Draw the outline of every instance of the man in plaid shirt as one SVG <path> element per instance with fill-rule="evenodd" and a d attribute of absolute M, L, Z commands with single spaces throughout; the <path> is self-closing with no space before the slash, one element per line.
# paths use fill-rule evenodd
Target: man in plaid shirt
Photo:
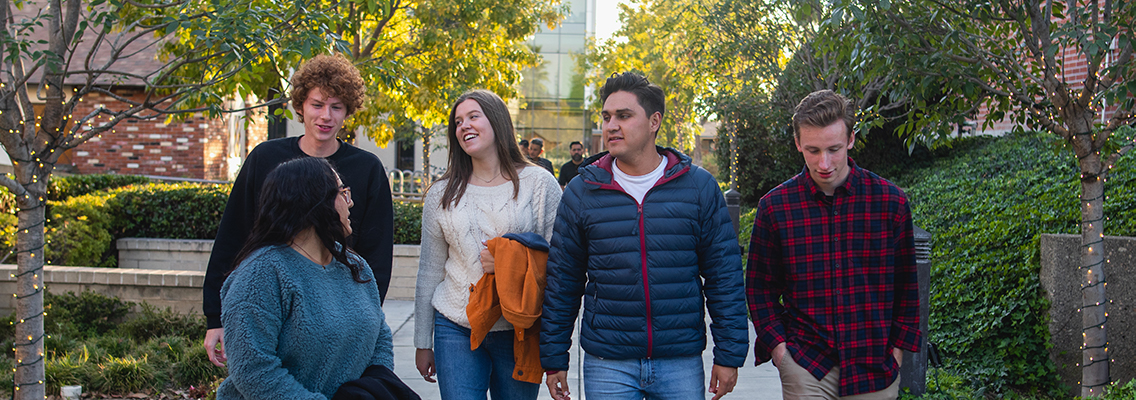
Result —
<path fill-rule="evenodd" d="M 754 224 L 747 269 L 746 292 L 752 320 L 758 335 L 754 348 L 756 364 L 772 360 L 779 370 L 784 398 L 863 399 L 894 399 L 898 397 L 899 371 L 903 350 L 916 352 L 920 349 L 919 306 L 913 227 L 908 201 L 898 186 L 856 165 L 847 153 L 854 143 L 854 110 L 847 98 L 828 90 L 811 93 L 797 105 L 793 118 L 794 140 L 806 163 L 805 169 L 761 198 Z"/>

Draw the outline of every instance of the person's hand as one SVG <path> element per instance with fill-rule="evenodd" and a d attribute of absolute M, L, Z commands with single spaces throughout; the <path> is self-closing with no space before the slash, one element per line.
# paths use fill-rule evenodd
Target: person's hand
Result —
<path fill-rule="evenodd" d="M 434 353 L 432 349 L 416 349 L 415 359 L 416 361 L 416 367 L 426 382 L 436 383 L 436 381 L 433 377 L 436 372 L 434 356 Z"/>
<path fill-rule="evenodd" d="M 480 254 L 480 258 L 482 266 L 484 272 L 488 274 L 494 274 L 494 258 L 491 252 L 486 248 L 481 250 Z"/>
<path fill-rule="evenodd" d="M 548 374 L 546 378 L 546 385 L 553 400 L 570 400 L 570 393 L 568 388 L 567 375 L 567 371 L 559 371 L 557 372 Z"/>
<path fill-rule="evenodd" d="M 715 394 L 712 400 L 717 400 L 733 390 L 737 382 L 738 375 L 737 368 L 733 367 L 728 367 L 715 364 L 712 368 L 708 391 Z"/>
<path fill-rule="evenodd" d="M 901 349 L 897 348 L 893 348 L 892 350 L 892 354 L 894 358 L 895 358 L 897 363 L 897 367 L 901 367 L 902 366 L 903 358 L 903 352 Z"/>
<path fill-rule="evenodd" d="M 203 345 L 206 350 L 209 360 L 215 365 L 219 367 L 224 367 L 227 360 L 224 348 L 224 328 L 216 328 L 212 329 L 208 329 L 204 341 Z"/>
<path fill-rule="evenodd" d="M 784 341 L 776 346 L 771 353 L 772 361 L 775 367 L 780 368 L 779 364 L 782 359 L 787 351 L 787 346 Z"/>

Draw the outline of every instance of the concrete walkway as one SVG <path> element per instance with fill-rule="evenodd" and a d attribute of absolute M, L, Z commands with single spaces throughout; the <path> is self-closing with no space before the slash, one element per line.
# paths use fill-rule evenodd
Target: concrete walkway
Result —
<path fill-rule="evenodd" d="M 393 339 L 396 374 L 421 396 L 425 400 L 441 400 L 437 384 L 427 382 L 423 380 L 414 365 L 415 349 L 413 345 L 414 323 L 414 305 L 412 301 L 387 300 L 383 308 L 388 322 L 394 332 Z M 782 400 L 780 383 L 777 370 L 769 362 L 757 367 L 752 366 L 752 347 L 745 366 L 739 369 L 739 379 L 734 391 L 722 399 L 777 400 Z M 578 346 L 578 327 L 574 332 L 574 345 L 571 351 L 572 357 L 572 367 L 568 372 L 569 376 L 571 396 L 573 400 L 585 400 L 583 388 L 579 376 L 582 353 Z M 709 372 L 712 365 L 712 352 L 709 348 L 703 353 L 705 375 L 709 380 Z M 538 400 L 552 400 L 547 390 L 542 383 Z M 750 342 L 752 346 L 755 335 L 750 325 Z M 708 393 L 705 399 L 711 399 L 712 395 Z"/>

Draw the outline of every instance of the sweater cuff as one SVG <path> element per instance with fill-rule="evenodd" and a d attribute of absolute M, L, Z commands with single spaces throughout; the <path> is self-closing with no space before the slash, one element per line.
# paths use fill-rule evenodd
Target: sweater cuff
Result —
<path fill-rule="evenodd" d="M 207 325 L 207 329 L 212 329 L 223 328 L 220 315 L 206 315 Z"/>

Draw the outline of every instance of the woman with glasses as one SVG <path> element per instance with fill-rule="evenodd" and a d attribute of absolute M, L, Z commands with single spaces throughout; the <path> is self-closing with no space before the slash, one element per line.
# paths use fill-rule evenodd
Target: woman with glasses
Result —
<path fill-rule="evenodd" d="M 226 280 L 221 291 L 229 376 L 218 388 L 217 399 L 322 399 L 332 397 L 342 384 L 359 378 L 369 366 L 378 365 L 393 369 L 393 352 L 391 330 L 385 321 L 373 275 L 365 260 L 344 243 L 352 231 L 349 209 L 354 205 L 351 192 L 328 161 L 321 158 L 307 157 L 283 163 L 269 174 L 260 193 L 260 205 L 249 239 L 236 257 L 237 266 Z"/>
<path fill-rule="evenodd" d="M 393 215 L 391 194 L 385 168 L 375 155 L 337 139 L 346 119 L 362 106 L 365 89 L 360 73 L 346 58 L 339 56 L 319 55 L 305 62 L 293 76 L 290 98 L 299 121 L 304 124 L 303 136 L 270 140 L 260 144 L 248 155 L 235 181 L 214 242 L 203 287 L 203 309 L 208 328 L 204 342 L 210 360 L 219 367 L 224 365 L 226 356 L 223 338 L 221 287 L 226 275 L 236 264 L 234 260 L 251 231 L 262 184 L 273 169 L 286 161 L 302 157 L 324 158 L 342 172 L 342 180 L 354 189 L 355 205 L 351 211 L 353 233 L 346 242 L 369 264 L 382 299 L 385 295 L 390 280 L 393 245 Z"/>
<path fill-rule="evenodd" d="M 438 382 L 441 397 L 447 400 L 486 399 L 487 392 L 495 399 L 535 399 L 540 385 L 513 379 L 514 359 L 513 327 L 503 318 L 497 321 L 476 350 L 471 350 L 471 326 L 466 309 L 470 301 L 470 289 L 484 274 L 482 261 L 490 258 L 485 241 L 509 233 L 535 233 L 547 240 L 551 239 L 556 210 L 561 194 L 558 182 L 551 174 L 529 162 L 520 152 L 506 104 L 495 94 L 481 89 L 462 94 L 451 109 L 448 125 L 449 165 L 446 173 L 428 189 L 423 206 L 420 263 L 416 286 L 415 339 L 417 369 L 426 381 Z"/>

